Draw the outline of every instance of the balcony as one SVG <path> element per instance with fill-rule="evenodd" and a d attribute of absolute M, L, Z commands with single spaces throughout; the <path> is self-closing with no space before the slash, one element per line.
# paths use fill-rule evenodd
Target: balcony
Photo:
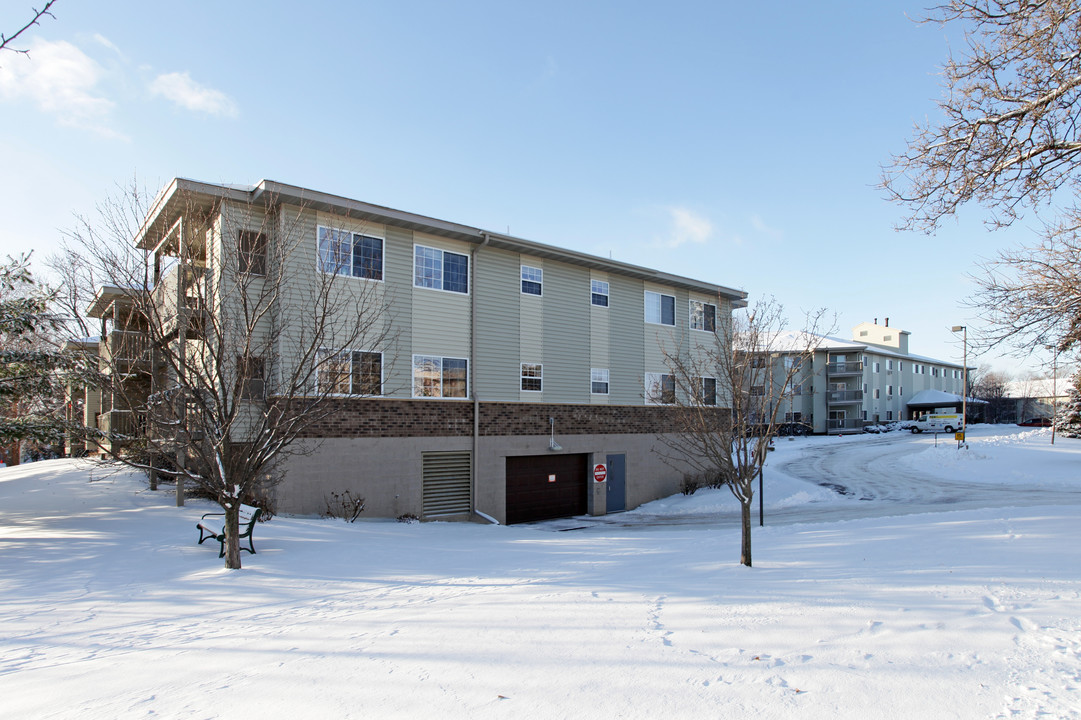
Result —
<path fill-rule="evenodd" d="M 132 372 L 140 367 L 145 367 L 148 361 L 149 338 L 145 332 L 126 330 L 112 330 L 107 337 L 107 341 L 100 349 L 101 365 L 103 371 L 119 375 L 125 375 Z"/>
<path fill-rule="evenodd" d="M 862 432 L 864 421 L 861 419 L 827 419 L 827 429 L 828 433 L 835 434 L 850 432 Z"/>
<path fill-rule="evenodd" d="M 862 375 L 863 371 L 863 361 L 846 361 L 844 362 L 832 362 L 828 363 L 826 368 L 828 376 L 855 375 Z"/>
<path fill-rule="evenodd" d="M 181 306 L 179 284 L 184 279 L 184 298 L 183 307 L 189 318 L 199 311 L 204 297 L 204 268 L 192 266 L 175 265 L 160 280 L 153 290 L 153 302 L 158 311 L 165 335 L 167 336 L 177 329 L 178 310 Z"/>
<path fill-rule="evenodd" d="M 129 410 L 111 410 L 100 414 L 97 419 L 98 429 L 107 434 L 117 434 L 133 438 L 141 433 L 144 425 L 142 415 Z"/>
<path fill-rule="evenodd" d="M 863 399 L 863 390 L 833 390 L 826 393 L 827 404 L 854 404 L 861 403 Z"/>

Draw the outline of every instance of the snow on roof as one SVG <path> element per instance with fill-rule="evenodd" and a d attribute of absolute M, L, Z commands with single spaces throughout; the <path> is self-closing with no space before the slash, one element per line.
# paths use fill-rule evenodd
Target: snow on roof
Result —
<path fill-rule="evenodd" d="M 776 352 L 800 352 L 815 342 L 808 338 L 813 337 L 819 338 L 818 349 L 822 351 L 853 351 L 860 352 L 865 351 L 880 355 L 916 362 L 926 362 L 958 368 L 962 368 L 963 364 L 910 353 L 906 354 L 897 349 L 879 345 L 848 340 L 832 336 L 814 336 L 804 331 L 783 331 L 775 334 L 770 349 Z"/>

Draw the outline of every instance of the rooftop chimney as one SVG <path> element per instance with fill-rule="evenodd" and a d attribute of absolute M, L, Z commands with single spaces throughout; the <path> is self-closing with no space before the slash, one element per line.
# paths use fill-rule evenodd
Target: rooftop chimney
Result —
<path fill-rule="evenodd" d="M 889 319 L 887 316 L 885 319 L 885 327 L 889 327 Z"/>

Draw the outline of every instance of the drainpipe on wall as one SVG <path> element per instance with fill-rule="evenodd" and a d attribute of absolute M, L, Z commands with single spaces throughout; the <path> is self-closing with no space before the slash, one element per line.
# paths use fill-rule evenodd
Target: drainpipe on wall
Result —
<path fill-rule="evenodd" d="M 471 297 L 471 323 L 470 330 L 471 350 L 470 367 L 471 381 L 470 385 L 473 404 L 472 458 L 471 467 L 471 501 L 473 513 L 494 524 L 499 524 L 494 518 L 476 509 L 477 477 L 477 467 L 479 447 L 479 399 L 476 382 L 477 342 L 476 326 L 477 322 L 477 256 L 479 250 L 490 242 L 490 237 L 488 233 L 482 232 L 483 241 L 471 251 L 471 260 L 473 283 Z"/>

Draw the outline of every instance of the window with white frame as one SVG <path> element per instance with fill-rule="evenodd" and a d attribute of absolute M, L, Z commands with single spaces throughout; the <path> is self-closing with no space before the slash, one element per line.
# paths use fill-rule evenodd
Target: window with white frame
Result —
<path fill-rule="evenodd" d="M 903 361 L 898 361 L 898 370 L 899 372 L 903 371 Z"/>
<path fill-rule="evenodd" d="M 318 392 L 340 395 L 357 395 L 376 396 L 382 394 L 382 353 L 351 350 L 336 351 L 320 348 L 316 375 Z"/>
<path fill-rule="evenodd" d="M 880 399 L 880 390 L 879 388 L 875 388 L 873 394 L 874 399 Z"/>
<path fill-rule="evenodd" d="M 600 307 L 609 307 L 609 283 L 604 281 L 595 280 L 591 280 L 591 304 Z"/>
<path fill-rule="evenodd" d="M 414 286 L 465 294 L 469 293 L 469 256 L 420 245 L 414 245 Z"/>
<path fill-rule="evenodd" d="M 881 367 L 881 363 L 877 361 L 873 363 L 873 372 L 876 373 L 880 373 Z"/>
<path fill-rule="evenodd" d="M 887 385 L 886 390 L 886 392 L 887 398 L 891 398 L 893 395 L 893 386 L 891 385 Z"/>
<path fill-rule="evenodd" d="M 542 364 L 521 363 L 521 391 L 542 392 Z"/>
<path fill-rule="evenodd" d="M 649 291 L 645 291 L 645 321 L 648 323 L 675 326 L 675 297 L 673 296 Z"/>
<path fill-rule="evenodd" d="M 694 300 L 690 300 L 690 321 L 691 329 L 709 332 L 716 332 L 716 306 L 712 304 Z"/>
<path fill-rule="evenodd" d="M 520 267 L 521 289 L 521 293 L 542 296 L 543 273 L 542 269 L 523 265 Z"/>
<path fill-rule="evenodd" d="M 903 386 L 899 386 L 898 389 L 898 394 L 899 396 L 903 396 Z"/>
<path fill-rule="evenodd" d="M 319 270 L 326 273 L 333 273 L 372 280 L 383 281 L 383 254 L 384 250 L 382 238 L 318 225 L 317 229 Z"/>
<path fill-rule="evenodd" d="M 700 396 L 698 399 L 701 404 L 712 406 L 717 404 L 717 396 L 716 379 L 711 377 L 700 377 Z"/>
<path fill-rule="evenodd" d="M 603 369 L 593 368 L 591 371 L 591 394 L 604 395 L 609 395 L 609 369 Z"/>
<path fill-rule="evenodd" d="M 938 377 L 939 375 L 939 368 L 937 367 L 932 367 L 932 377 Z"/>
<path fill-rule="evenodd" d="M 888 359 L 890 360 L 887 360 L 887 370 L 893 371 L 894 367 L 894 362 L 892 359 Z"/>
<path fill-rule="evenodd" d="M 423 397 L 468 398 L 468 359 L 421 355 L 413 355 L 413 397 Z"/>
<path fill-rule="evenodd" d="M 647 403 L 654 404 L 675 404 L 675 379 L 673 375 L 669 374 L 647 372 L 645 375 L 645 395 Z"/>

